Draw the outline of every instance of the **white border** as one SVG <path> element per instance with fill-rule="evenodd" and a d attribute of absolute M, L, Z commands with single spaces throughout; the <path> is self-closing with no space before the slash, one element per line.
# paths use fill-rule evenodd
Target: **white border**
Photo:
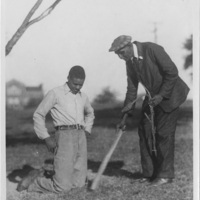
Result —
<path fill-rule="evenodd" d="M 200 29 L 199 22 L 200 24 L 199 17 L 199 9 L 200 3 L 199 5 L 199 0 L 196 0 L 196 3 L 194 0 L 193 7 L 194 12 L 193 15 L 193 199 L 198 200 L 199 198 L 199 155 L 200 157 L 199 150 L 199 100 L 199 79 L 200 75 L 199 70 L 200 65 L 199 60 L 199 33 Z"/>
<path fill-rule="evenodd" d="M 1 161 L 0 168 L 1 175 L 0 188 L 0 193 L 1 199 L 6 199 L 6 154 L 5 147 L 6 149 L 5 136 L 5 92 L 5 47 L 5 30 L 4 32 L 5 25 L 4 21 L 5 13 L 5 6 L 4 1 L 0 1 L 0 12 L 1 32 L 1 41 L 0 39 L 1 51 L 0 75 L 1 79 L 0 84 L 1 85 L 0 89 L 0 93 L 1 97 L 0 102 L 1 106 L 0 111 L 1 115 L 0 116 L 0 135 L 1 133 L 0 142 L 0 163 Z"/>

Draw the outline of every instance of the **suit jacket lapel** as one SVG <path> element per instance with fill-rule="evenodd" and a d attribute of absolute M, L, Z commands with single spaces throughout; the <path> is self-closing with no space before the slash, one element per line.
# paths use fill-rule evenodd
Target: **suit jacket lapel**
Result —
<path fill-rule="evenodd" d="M 146 85 L 146 79 L 144 78 L 145 70 L 144 66 L 143 65 L 144 60 L 143 47 L 141 43 L 136 41 L 133 43 L 136 44 L 138 52 L 138 57 L 137 64 L 139 72 L 139 78 L 140 82 L 144 85 Z"/>
<path fill-rule="evenodd" d="M 141 66 L 143 59 L 143 51 L 142 44 L 136 41 L 132 43 L 134 43 L 137 47 L 138 55 L 139 66 L 141 70 Z"/>
<path fill-rule="evenodd" d="M 142 44 L 139 42 L 136 41 L 132 43 L 136 44 L 138 51 L 138 55 L 139 57 L 143 57 L 143 55 Z"/>

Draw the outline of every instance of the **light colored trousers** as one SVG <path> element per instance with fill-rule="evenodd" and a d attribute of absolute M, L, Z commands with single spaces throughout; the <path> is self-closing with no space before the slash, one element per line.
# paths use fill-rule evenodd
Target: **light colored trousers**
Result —
<path fill-rule="evenodd" d="M 85 184 L 87 173 L 87 147 L 86 138 L 84 130 L 78 130 L 75 129 L 71 130 L 60 130 L 55 133 L 56 138 L 58 146 L 57 152 L 54 156 L 54 169 L 55 173 L 52 178 L 41 177 L 37 177 L 33 183 L 29 186 L 28 191 L 31 192 L 40 192 L 44 193 L 51 192 L 57 193 L 69 191 L 71 189 L 77 187 L 83 187 Z"/>

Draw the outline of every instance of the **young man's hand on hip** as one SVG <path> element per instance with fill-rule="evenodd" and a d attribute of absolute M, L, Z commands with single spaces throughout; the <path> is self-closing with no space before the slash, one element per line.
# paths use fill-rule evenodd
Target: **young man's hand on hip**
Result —
<path fill-rule="evenodd" d="M 54 138 L 50 136 L 50 137 L 45 138 L 45 142 L 48 150 L 53 153 L 56 151 L 57 147 L 57 143 L 55 139 L 56 138 Z"/>

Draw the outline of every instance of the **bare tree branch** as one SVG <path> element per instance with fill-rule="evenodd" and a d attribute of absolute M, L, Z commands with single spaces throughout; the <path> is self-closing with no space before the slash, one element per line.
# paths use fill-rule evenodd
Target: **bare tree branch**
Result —
<path fill-rule="evenodd" d="M 28 23 L 35 12 L 41 4 L 43 0 L 38 0 L 33 7 L 29 12 L 25 19 L 24 20 L 22 24 L 22 25 L 26 25 Z"/>
<path fill-rule="evenodd" d="M 57 0 L 45 11 L 38 17 L 34 19 L 31 22 L 30 20 L 33 15 L 38 8 L 41 4 L 43 0 L 38 0 L 33 7 L 29 12 L 28 14 L 24 20 L 22 24 L 18 29 L 11 39 L 8 42 L 6 46 L 6 56 L 10 53 L 13 47 L 21 37 L 25 31 L 26 31 L 29 26 L 41 20 L 51 13 L 51 12 L 57 5 L 61 0 Z"/>
<path fill-rule="evenodd" d="M 34 19 L 27 24 L 27 27 L 33 24 L 34 23 L 35 23 L 41 20 L 51 13 L 51 12 L 61 0 L 56 0 L 56 2 L 55 2 L 45 11 L 38 17 Z"/>

